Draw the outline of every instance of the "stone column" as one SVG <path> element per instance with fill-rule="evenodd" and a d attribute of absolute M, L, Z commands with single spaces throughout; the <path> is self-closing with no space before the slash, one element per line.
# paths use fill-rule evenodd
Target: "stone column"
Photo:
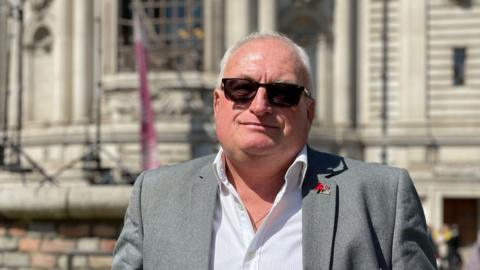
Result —
<path fill-rule="evenodd" d="M 204 0 L 205 5 L 204 12 L 204 33 L 205 31 L 204 40 L 204 70 L 213 74 L 217 73 L 220 61 L 222 56 L 225 49 L 223 45 L 223 41 L 224 37 L 223 34 L 224 30 L 223 11 L 223 1 L 215 0 Z"/>
<path fill-rule="evenodd" d="M 350 94 L 351 78 L 350 70 L 351 58 L 350 42 L 354 42 L 351 38 L 350 19 L 351 11 L 350 6 L 348 1 L 340 0 L 335 1 L 333 33 L 334 31 L 334 56 L 333 85 L 333 114 L 334 124 L 339 128 L 346 128 L 351 125 L 350 110 L 352 107 Z"/>
<path fill-rule="evenodd" d="M 69 121 L 71 114 L 71 104 L 69 96 L 71 95 L 71 68 L 70 52 L 72 47 L 71 44 L 71 0 L 54 1 L 54 9 L 56 20 L 54 24 L 54 33 L 53 56 L 54 60 L 53 67 L 54 72 L 53 91 L 54 105 L 53 122 L 59 124 L 65 124 Z"/>
<path fill-rule="evenodd" d="M 433 192 L 434 197 L 433 195 L 431 205 L 432 213 L 431 212 L 432 217 L 431 224 L 434 228 L 440 228 L 443 224 L 443 218 L 444 220 L 443 213 L 444 208 L 443 201 L 443 193 L 437 190 Z"/>
<path fill-rule="evenodd" d="M 225 36 L 226 40 L 226 46 L 227 48 L 233 45 L 236 41 L 245 36 L 253 29 L 251 23 L 252 19 L 251 4 L 250 0 L 226 0 L 225 15 L 225 20 L 226 32 Z"/>
<path fill-rule="evenodd" d="M 403 122 L 416 123 L 424 123 L 426 119 L 426 56 L 426 2 L 422 1 L 400 0 L 400 52 L 399 56 L 400 68 L 400 117 Z"/>
<path fill-rule="evenodd" d="M 5 108 L 4 106 L 7 96 L 7 66 L 8 60 L 7 62 L 8 37 L 7 26 L 8 10 L 7 1 L 0 0 L 0 133 L 3 131 L 5 124 L 5 117 L 4 117 L 7 113 L 8 108 Z M 2 137 L 0 134 L 0 143 L 2 143 Z"/>
<path fill-rule="evenodd" d="M 118 23 L 118 16 L 117 12 L 112 12 L 112 10 L 118 11 L 119 5 L 119 0 L 102 0 L 100 1 L 96 0 L 95 5 L 96 13 L 100 13 L 101 19 L 101 45 L 100 43 L 101 49 L 102 65 L 101 70 L 102 76 L 106 76 L 111 75 L 116 73 L 117 69 Z M 98 54 L 95 51 L 94 54 Z"/>
<path fill-rule="evenodd" d="M 327 37 L 323 34 L 318 37 L 317 43 L 317 58 L 316 62 L 317 68 L 317 77 L 316 112 L 316 116 L 319 123 L 323 126 L 327 126 L 331 125 L 332 115 L 332 54 L 332 48 L 328 41 Z"/>
<path fill-rule="evenodd" d="M 19 42 L 19 37 L 18 33 L 20 28 L 18 21 L 14 18 L 10 18 L 8 26 L 11 37 L 9 41 L 9 54 L 10 52 L 9 59 L 10 59 L 9 66 L 9 82 L 8 89 L 9 93 L 8 108 L 8 125 L 12 128 L 17 126 L 18 114 L 19 88 L 20 86 L 18 81 L 19 65 L 20 65 L 18 56 L 19 50 L 18 46 Z"/>
<path fill-rule="evenodd" d="M 276 4 L 276 0 L 260 0 L 262 1 L 258 1 L 258 31 L 261 32 L 268 32 L 276 30 L 277 8 Z"/>
<path fill-rule="evenodd" d="M 358 4 L 359 10 L 358 26 L 359 32 L 359 53 L 358 57 L 359 61 L 358 66 L 358 104 L 358 117 L 360 125 L 364 125 L 370 122 L 369 116 L 370 100 L 370 85 L 371 81 L 370 76 L 370 23 L 370 0 L 360 0 Z"/>
<path fill-rule="evenodd" d="M 73 59 L 72 63 L 73 75 L 73 93 L 72 97 L 73 109 L 73 122 L 79 124 L 86 123 L 88 119 L 91 101 L 91 94 L 93 90 L 93 33 L 93 0 L 83 0 L 81 1 L 73 1 Z"/>

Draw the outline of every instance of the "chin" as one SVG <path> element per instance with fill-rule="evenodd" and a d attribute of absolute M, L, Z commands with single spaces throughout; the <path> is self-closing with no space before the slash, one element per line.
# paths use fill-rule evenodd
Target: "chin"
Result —
<path fill-rule="evenodd" d="M 251 142 L 243 145 L 244 152 L 251 154 L 256 154 L 260 155 L 263 154 L 267 154 L 271 152 L 278 147 L 273 141 L 258 141 L 254 143 Z"/>

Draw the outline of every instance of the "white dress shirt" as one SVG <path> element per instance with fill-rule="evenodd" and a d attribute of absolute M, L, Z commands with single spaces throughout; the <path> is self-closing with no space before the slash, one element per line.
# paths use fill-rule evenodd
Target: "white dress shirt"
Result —
<path fill-rule="evenodd" d="M 214 270 L 235 269 L 261 270 L 302 269 L 302 211 L 301 207 L 302 201 L 301 188 L 307 168 L 307 147 L 305 146 L 288 169 L 284 178 L 285 182 L 276 196 L 271 209 L 256 232 L 255 231 L 246 209 L 234 186 L 227 179 L 222 149 L 220 149 L 213 163 L 213 168 L 219 184 L 217 203 L 215 209 L 210 261 L 210 269 Z"/>

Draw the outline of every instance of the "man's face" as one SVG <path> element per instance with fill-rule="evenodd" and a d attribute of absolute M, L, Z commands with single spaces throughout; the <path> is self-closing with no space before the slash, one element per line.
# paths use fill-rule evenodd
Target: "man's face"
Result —
<path fill-rule="evenodd" d="M 214 110 L 217 136 L 226 154 L 231 156 L 246 155 L 251 156 L 294 155 L 302 148 L 306 141 L 314 113 L 314 102 L 303 94 L 299 104 L 293 107 L 275 107 L 268 102 L 265 87 L 260 87 L 252 101 L 246 104 L 238 104 L 226 99 L 222 89 L 214 89 Z M 273 39 L 260 39 L 243 45 L 234 52 L 225 66 L 224 78 L 247 78 L 262 83 L 285 82 L 299 85 L 307 86 L 305 79 L 304 72 L 301 68 L 300 61 L 290 46 L 281 41 Z"/>

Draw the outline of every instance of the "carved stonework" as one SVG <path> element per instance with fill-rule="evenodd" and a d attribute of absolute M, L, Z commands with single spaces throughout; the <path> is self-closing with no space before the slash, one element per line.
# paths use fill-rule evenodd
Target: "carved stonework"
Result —
<path fill-rule="evenodd" d="M 177 89 L 173 90 L 162 90 L 157 93 L 153 102 L 154 111 L 158 117 L 173 116 L 177 116 L 194 115 L 198 116 L 207 115 L 211 113 L 210 106 L 202 96 L 202 90 L 190 89 Z"/>
<path fill-rule="evenodd" d="M 480 169 L 477 164 L 445 164 L 439 165 L 434 167 L 433 170 L 434 174 L 435 179 L 460 179 L 464 179 L 474 181 L 478 181 L 480 178 Z M 437 178 L 435 176 L 439 176 Z"/>
<path fill-rule="evenodd" d="M 319 1 L 317 0 L 297 0 L 292 2 L 283 0 L 279 6 L 279 16 L 283 19 L 279 21 L 279 28 L 280 32 L 284 33 L 302 46 L 306 47 L 310 44 L 315 44 L 318 36 L 323 33 L 329 33 L 331 28 L 333 11 L 332 6 L 332 0 Z M 295 12 L 291 12 L 294 8 Z"/>
<path fill-rule="evenodd" d="M 42 11 L 48 7 L 50 5 L 51 1 L 52 0 L 30 0 L 31 4 L 33 9 L 38 12 Z"/>
<path fill-rule="evenodd" d="M 297 7 L 305 7 L 312 6 L 316 2 L 318 1 L 306 0 L 295 0 L 293 3 L 294 6 Z"/>
<path fill-rule="evenodd" d="M 102 119 L 107 122 L 120 123 L 129 123 L 138 121 L 138 104 L 134 101 L 138 100 L 138 96 L 136 91 L 129 92 L 107 93 L 104 104 L 106 105 L 105 108 L 102 108 Z"/>
<path fill-rule="evenodd" d="M 53 38 L 50 31 L 47 27 L 43 26 L 39 26 L 37 30 L 35 30 L 31 44 L 27 44 L 27 49 L 33 49 L 31 50 L 41 49 L 45 51 L 46 52 L 50 52 L 52 48 L 53 42 Z"/>
<path fill-rule="evenodd" d="M 155 115 L 155 120 L 164 119 L 180 119 L 186 116 L 209 120 L 212 116 L 211 97 L 211 92 L 200 89 L 161 89 L 152 95 L 152 105 Z M 105 94 L 105 108 L 103 108 L 103 114 L 102 118 L 107 122 L 120 123 L 129 123 L 139 121 L 139 98 L 136 90 L 130 90 L 128 91 L 116 91 Z"/>
<path fill-rule="evenodd" d="M 457 5 L 463 8 L 471 8 L 472 4 L 472 0 L 449 0 L 455 5 Z"/>

